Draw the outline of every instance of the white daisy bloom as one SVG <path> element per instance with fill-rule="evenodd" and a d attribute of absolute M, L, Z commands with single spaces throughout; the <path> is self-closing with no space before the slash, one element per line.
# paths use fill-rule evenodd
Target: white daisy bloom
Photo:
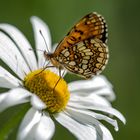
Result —
<path fill-rule="evenodd" d="M 48 69 L 41 72 L 41 67 L 42 69 L 45 61 L 46 61 L 43 55 L 43 52 L 37 51 L 37 60 L 34 51 L 29 50 L 33 48 L 23 34 L 15 27 L 8 24 L 0 24 L 0 29 L 4 32 L 0 32 L 0 59 L 13 71 L 14 75 L 1 66 L 0 67 L 0 87 L 9 89 L 8 92 L 0 94 L 0 112 L 1 112 L 12 106 L 28 102 L 30 102 L 32 106 L 27 113 L 23 119 L 19 128 L 17 136 L 17 140 L 50 140 L 53 136 L 55 130 L 54 119 L 71 132 L 77 139 L 84 140 L 112 140 L 113 138 L 110 132 L 99 120 L 104 120 L 113 125 L 116 131 L 118 130 L 118 126 L 116 118 L 120 120 L 125 124 L 125 119 L 121 113 L 112 107 L 110 101 L 114 100 L 115 96 L 113 91 L 112 86 L 104 76 L 96 76 L 89 80 L 83 80 L 72 82 L 68 84 L 61 78 L 54 90 L 54 87 L 59 78 L 57 70 L 53 68 L 48 70 Z M 48 48 L 51 52 L 51 39 L 49 29 L 47 25 L 43 21 L 36 17 L 32 17 L 31 20 L 33 27 L 35 38 L 35 45 L 36 49 L 42 50 L 46 50 L 46 46 L 42 36 L 40 35 L 40 29 L 47 43 Z"/>

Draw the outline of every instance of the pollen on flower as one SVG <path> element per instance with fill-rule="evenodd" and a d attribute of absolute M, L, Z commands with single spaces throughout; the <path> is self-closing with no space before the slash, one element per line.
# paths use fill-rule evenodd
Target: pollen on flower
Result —
<path fill-rule="evenodd" d="M 67 84 L 62 77 L 60 80 L 59 79 L 61 77 L 59 76 L 49 70 L 44 70 L 43 72 L 40 68 L 40 70 L 37 70 L 30 73 L 24 78 L 24 84 L 25 88 L 29 90 L 31 92 L 35 94 L 46 104 L 47 108 L 47 110 L 51 113 L 59 112 L 65 108 L 69 99 L 70 95 Z M 60 81 L 58 83 L 58 79 Z"/>

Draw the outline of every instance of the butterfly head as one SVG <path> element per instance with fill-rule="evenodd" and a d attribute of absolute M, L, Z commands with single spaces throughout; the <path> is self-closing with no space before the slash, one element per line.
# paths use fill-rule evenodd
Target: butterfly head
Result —
<path fill-rule="evenodd" d="M 53 53 L 49 53 L 46 51 L 44 51 L 44 56 L 46 60 L 50 61 L 53 65 L 53 66 L 58 67 L 60 67 L 60 65 L 56 59 L 55 58 Z"/>

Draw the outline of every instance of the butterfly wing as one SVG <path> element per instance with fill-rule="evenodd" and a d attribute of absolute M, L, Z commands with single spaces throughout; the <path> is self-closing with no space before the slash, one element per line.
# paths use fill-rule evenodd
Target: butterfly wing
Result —
<path fill-rule="evenodd" d="M 107 63 L 108 59 L 108 49 L 107 45 L 102 42 L 102 41 L 97 38 L 90 38 L 88 39 L 83 40 L 85 41 L 81 41 L 72 46 L 66 48 L 61 52 L 59 56 L 56 57 L 57 61 L 68 70 L 73 73 L 77 74 L 87 79 L 88 78 L 92 77 L 92 76 L 97 74 L 101 72 L 104 68 Z"/>
<path fill-rule="evenodd" d="M 103 43 L 106 43 L 107 41 L 107 26 L 105 21 L 103 17 L 100 15 L 96 13 L 91 13 L 87 15 L 82 18 L 70 31 L 58 45 L 54 53 L 55 56 L 59 55 L 60 52 L 64 50 L 62 49 L 68 48 L 66 47 L 72 46 L 77 43 L 85 40 L 89 38 L 96 38 L 100 39 Z"/>

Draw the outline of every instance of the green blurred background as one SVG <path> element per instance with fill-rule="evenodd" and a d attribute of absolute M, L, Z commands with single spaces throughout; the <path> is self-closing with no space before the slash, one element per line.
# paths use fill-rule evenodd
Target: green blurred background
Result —
<path fill-rule="evenodd" d="M 103 73 L 107 76 L 112 83 L 113 83 L 117 98 L 115 102 L 113 102 L 113 106 L 123 113 L 126 118 L 127 122 L 125 126 L 121 123 L 119 123 L 120 129 L 118 133 L 114 131 L 113 127 L 107 125 L 111 131 L 115 140 L 125 140 L 123 139 L 131 140 L 135 140 L 139 139 L 140 127 L 140 121 L 138 120 L 140 116 L 140 111 L 139 107 L 140 97 L 139 88 L 140 88 L 138 79 L 139 75 L 140 67 L 139 63 L 140 59 L 140 39 L 139 41 L 140 33 L 140 1 L 136 0 L 131 1 L 123 0 L 61 0 L 0 0 L 0 23 L 5 22 L 17 26 L 28 38 L 32 45 L 34 45 L 33 33 L 29 19 L 32 15 L 38 16 L 44 20 L 49 26 L 52 34 L 53 43 L 60 41 L 73 25 L 77 21 L 82 17 L 90 12 L 95 11 L 103 15 L 108 23 L 109 33 L 109 42 L 108 42 L 110 54 L 110 58 L 109 63 L 107 67 Z M 8 133 L 10 137 L 5 137 L 5 139 L 11 140 L 15 140 L 16 132 L 18 128 L 21 118 L 26 111 L 29 105 L 23 105 L 6 110 L 0 116 L 0 140 L 4 139 L 4 135 Z M 53 139 L 58 140 L 62 139 L 73 140 L 75 139 L 69 132 L 57 124 L 56 133 Z M 72 78 L 76 79 L 77 77 Z"/>

